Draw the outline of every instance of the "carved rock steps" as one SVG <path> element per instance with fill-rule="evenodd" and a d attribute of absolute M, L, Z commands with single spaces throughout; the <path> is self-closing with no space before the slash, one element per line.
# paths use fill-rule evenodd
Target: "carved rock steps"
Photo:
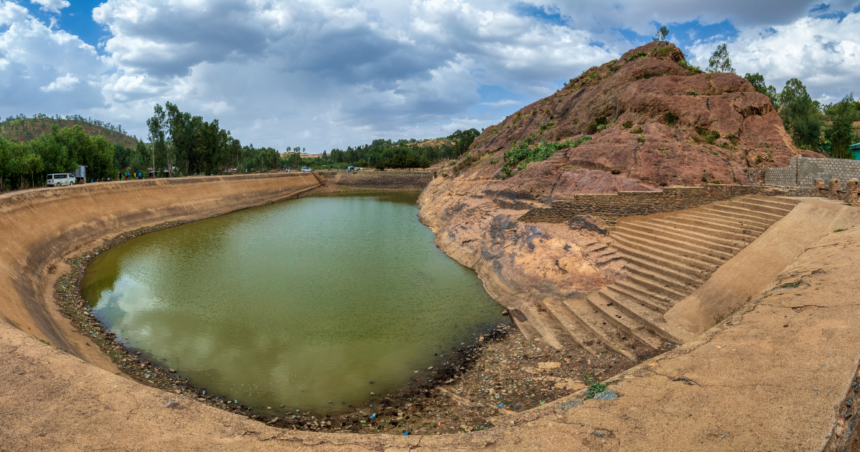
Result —
<path fill-rule="evenodd" d="M 597 260 L 621 258 L 625 261 L 626 277 L 617 280 L 614 284 L 585 296 L 576 296 L 562 300 L 542 300 L 541 307 L 532 315 L 551 316 L 550 322 L 543 318 L 532 325 L 542 324 L 539 334 L 551 336 L 553 343 L 563 342 L 559 335 L 566 335 L 594 354 L 611 349 L 631 359 L 651 353 L 668 343 L 682 343 L 670 332 L 662 315 L 702 285 L 720 266 L 744 248 L 790 211 L 801 200 L 785 198 L 767 198 L 751 196 L 677 212 L 621 219 L 615 227 L 609 228 L 614 246 L 599 250 Z"/>

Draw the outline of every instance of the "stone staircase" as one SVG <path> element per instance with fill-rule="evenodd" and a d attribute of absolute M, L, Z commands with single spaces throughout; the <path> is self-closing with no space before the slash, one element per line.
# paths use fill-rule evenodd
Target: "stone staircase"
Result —
<path fill-rule="evenodd" d="M 749 196 L 682 211 L 621 219 L 609 230 L 614 246 L 597 251 L 597 265 L 619 258 L 625 260 L 626 278 L 584 297 L 542 300 L 538 321 L 530 322 L 529 328 L 547 339 L 549 343 L 561 344 L 569 337 L 589 351 L 596 353 L 613 350 L 632 359 L 684 341 L 669 332 L 663 314 L 703 284 L 712 273 L 793 209 L 801 199 Z"/>

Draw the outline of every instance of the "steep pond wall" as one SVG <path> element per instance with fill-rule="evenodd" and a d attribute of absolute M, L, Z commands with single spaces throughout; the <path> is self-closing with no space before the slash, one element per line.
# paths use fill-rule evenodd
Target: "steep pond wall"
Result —
<path fill-rule="evenodd" d="M 113 182 L 13 192 L 0 196 L 0 320 L 86 360 L 88 349 L 80 347 L 80 338 L 70 339 L 64 331 L 67 326 L 44 294 L 50 291 L 49 265 L 60 257 L 99 238 L 167 221 L 200 219 L 287 198 L 320 185 L 310 173 L 282 174 L 200 177 Z"/>
<path fill-rule="evenodd" d="M 351 187 L 368 188 L 411 189 L 423 189 L 434 179 L 434 173 L 429 171 L 382 171 L 366 170 L 353 172 L 337 171 L 327 171 L 318 173 L 328 182 Z"/>

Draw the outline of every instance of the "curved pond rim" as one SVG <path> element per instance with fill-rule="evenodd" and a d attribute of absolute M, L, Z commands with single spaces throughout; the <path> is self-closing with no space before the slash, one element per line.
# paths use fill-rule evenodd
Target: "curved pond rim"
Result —
<path fill-rule="evenodd" d="M 82 296 L 80 284 L 86 272 L 87 266 L 99 255 L 134 238 L 171 228 L 227 215 L 242 211 L 307 197 L 354 196 L 366 196 L 385 195 L 394 192 L 421 193 L 420 189 L 358 189 L 329 193 L 313 193 L 314 188 L 287 198 L 192 220 L 169 221 L 125 232 L 110 238 L 97 239 L 90 243 L 103 242 L 100 246 L 74 252 L 72 258 L 62 259 L 70 264 L 71 270 L 57 279 L 53 296 L 63 315 L 70 319 L 75 328 L 98 345 L 103 353 L 126 375 L 142 384 L 185 396 L 195 396 L 199 402 L 264 422 L 273 413 L 240 404 L 236 404 L 224 397 L 212 393 L 181 376 L 181 370 L 157 365 L 155 360 L 141 359 L 142 351 L 124 344 L 93 314 L 88 302 Z M 504 321 L 474 332 L 477 337 L 466 340 L 452 350 L 447 361 L 460 369 L 426 378 L 431 373 L 422 369 L 415 378 L 403 384 L 396 394 L 385 394 L 384 399 L 396 406 L 409 403 L 410 397 L 449 382 L 453 379 L 472 370 L 476 354 L 481 352 L 478 346 L 484 340 L 503 339 L 511 328 L 517 327 L 507 316 Z M 369 396 L 364 403 L 340 414 L 346 417 L 379 400 L 383 394 Z M 300 429 L 312 412 L 307 411 L 293 421 L 292 426 Z"/>

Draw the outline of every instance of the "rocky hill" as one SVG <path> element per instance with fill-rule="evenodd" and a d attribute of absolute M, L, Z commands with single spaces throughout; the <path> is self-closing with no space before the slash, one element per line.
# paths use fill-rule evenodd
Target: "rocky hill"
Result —
<path fill-rule="evenodd" d="M 540 196 L 556 184 L 556 195 L 582 188 L 574 181 L 585 176 L 580 172 L 564 170 L 577 168 L 604 171 L 650 187 L 709 183 L 748 184 L 747 168 L 786 166 L 794 155 L 820 156 L 816 153 L 795 148 L 785 131 L 781 119 L 767 97 L 756 92 L 746 80 L 733 73 L 703 73 L 685 61 L 683 52 L 672 44 L 656 42 L 628 51 L 620 59 L 589 69 L 556 93 L 528 106 L 496 125 L 486 128 L 459 165 L 446 173 L 450 178 L 477 177 L 499 179 L 499 187 Z M 557 143 L 567 140 L 583 142 L 577 147 L 563 145 L 546 160 L 523 165 L 518 156 L 502 153 L 519 144 L 534 150 L 540 142 Z"/>
<path fill-rule="evenodd" d="M 50 134 L 51 126 L 55 124 L 61 128 L 70 128 L 79 124 L 87 135 L 102 135 L 112 144 L 120 144 L 132 148 L 137 145 L 137 141 L 132 137 L 122 132 L 82 120 L 52 118 L 45 116 L 33 118 L 20 117 L 10 118 L 0 123 L 0 138 L 17 141 L 27 142 L 46 134 Z"/>
<path fill-rule="evenodd" d="M 532 319 L 544 315 L 535 299 L 589 292 L 613 283 L 624 264 L 607 257 L 608 236 L 600 220 L 590 218 L 576 224 L 544 225 L 524 224 L 516 221 L 528 208 L 579 193 L 614 193 L 624 190 L 646 191 L 668 186 L 715 184 L 750 184 L 747 172 L 750 168 L 787 166 L 794 155 L 821 156 L 795 148 L 769 98 L 756 92 L 750 83 L 733 73 L 709 74 L 687 63 L 682 51 L 670 43 L 656 42 L 629 51 L 619 59 L 588 70 L 553 95 L 532 104 L 483 131 L 463 157 L 443 168 L 420 198 L 420 219 L 437 234 L 436 244 L 450 256 L 477 271 L 489 293 L 504 306 L 519 310 Z"/>

